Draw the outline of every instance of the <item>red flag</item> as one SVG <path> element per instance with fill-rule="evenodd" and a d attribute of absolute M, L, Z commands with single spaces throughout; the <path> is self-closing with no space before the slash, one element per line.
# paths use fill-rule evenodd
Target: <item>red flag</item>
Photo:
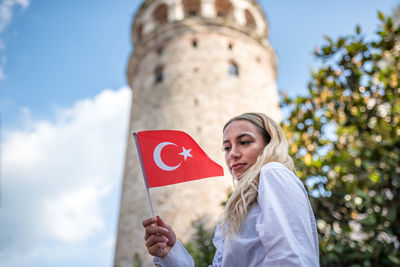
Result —
<path fill-rule="evenodd" d="M 223 176 L 223 168 L 219 165 L 210 159 L 207 155 L 189 135 L 181 131 L 167 130 L 159 130 L 157 131 L 141 131 L 134 134 L 141 160 L 142 167 L 144 171 L 145 180 L 147 177 L 147 187 L 156 187 L 216 176 Z"/>

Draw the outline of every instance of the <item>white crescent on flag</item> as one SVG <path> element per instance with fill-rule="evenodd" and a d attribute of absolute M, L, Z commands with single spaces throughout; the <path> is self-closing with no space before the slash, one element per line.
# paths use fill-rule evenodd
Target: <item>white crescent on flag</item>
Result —
<path fill-rule="evenodd" d="M 180 166 L 182 162 L 175 166 L 169 166 L 164 163 L 161 158 L 161 153 L 162 149 L 166 146 L 171 145 L 177 146 L 176 144 L 169 142 L 163 142 L 159 144 L 158 144 L 154 150 L 153 155 L 153 157 L 154 161 L 159 168 L 166 171 L 172 171 L 176 169 Z"/>
<path fill-rule="evenodd" d="M 194 140 L 194 139 L 184 132 L 173 130 L 155 130 L 151 131 L 147 131 L 133 132 L 139 156 L 141 165 L 147 188 L 157 187 L 191 181 L 211 177 L 223 175 L 223 168 L 219 165 L 210 159 Z"/>

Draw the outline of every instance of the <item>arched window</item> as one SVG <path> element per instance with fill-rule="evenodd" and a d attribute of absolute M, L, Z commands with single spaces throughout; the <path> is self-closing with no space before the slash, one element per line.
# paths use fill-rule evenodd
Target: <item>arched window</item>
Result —
<path fill-rule="evenodd" d="M 159 65 L 155 68 L 154 73 L 155 80 L 154 80 L 156 84 L 159 83 L 161 83 L 163 81 L 164 73 L 164 67 L 161 65 Z"/>
<path fill-rule="evenodd" d="M 232 60 L 233 61 L 230 61 L 229 67 L 228 71 L 230 76 L 234 76 L 238 77 L 239 75 L 239 69 L 237 64 Z"/>
<path fill-rule="evenodd" d="M 183 0 L 182 3 L 184 8 L 185 16 L 185 17 L 192 16 L 196 16 L 200 14 L 201 8 L 201 0 Z"/>
<path fill-rule="evenodd" d="M 198 42 L 196 38 L 192 39 L 192 46 L 195 48 L 197 48 L 198 44 Z"/>
<path fill-rule="evenodd" d="M 231 13 L 233 10 L 233 6 L 230 0 L 215 0 L 215 3 L 214 3 L 217 15 L 217 16 L 222 17 L 224 17 Z"/>
<path fill-rule="evenodd" d="M 158 5 L 153 12 L 153 18 L 159 23 L 163 23 L 167 22 L 168 14 L 168 8 L 166 4 L 165 3 L 161 3 L 163 4 Z"/>
<path fill-rule="evenodd" d="M 252 27 L 256 27 L 256 22 L 253 15 L 252 14 L 247 8 L 245 11 L 246 26 Z"/>

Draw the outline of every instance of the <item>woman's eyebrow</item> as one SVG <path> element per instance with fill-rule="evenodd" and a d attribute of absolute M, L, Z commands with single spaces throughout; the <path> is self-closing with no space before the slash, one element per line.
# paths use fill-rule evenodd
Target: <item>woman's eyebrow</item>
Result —
<path fill-rule="evenodd" d="M 241 134 L 234 139 L 237 139 L 238 140 L 244 137 L 248 137 L 246 136 L 250 137 L 254 137 L 250 134 L 248 133 L 245 133 Z M 230 143 L 230 142 L 229 140 L 225 140 L 224 139 L 223 144 Z"/>
<path fill-rule="evenodd" d="M 247 133 L 244 133 L 236 137 L 236 139 L 241 139 L 241 138 L 249 136 L 250 137 L 254 137 L 252 135 Z"/>

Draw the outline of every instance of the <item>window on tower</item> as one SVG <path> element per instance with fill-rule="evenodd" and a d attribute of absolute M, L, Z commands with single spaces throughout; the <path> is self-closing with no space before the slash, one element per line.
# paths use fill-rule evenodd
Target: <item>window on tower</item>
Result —
<path fill-rule="evenodd" d="M 229 15 L 233 10 L 233 6 L 230 0 L 215 0 L 214 4 L 215 6 L 216 12 L 218 17 L 224 17 Z"/>
<path fill-rule="evenodd" d="M 199 14 L 201 10 L 201 0 L 182 0 L 183 8 L 184 6 L 185 17 L 195 16 L 199 15 Z"/>
<path fill-rule="evenodd" d="M 197 49 L 198 43 L 197 39 L 193 38 L 195 39 L 192 39 L 192 45 L 195 49 L 196 47 Z"/>
<path fill-rule="evenodd" d="M 153 18 L 159 23 L 163 23 L 167 22 L 168 14 L 168 8 L 166 4 L 164 3 L 162 3 L 155 8 L 153 12 Z"/>
<path fill-rule="evenodd" d="M 155 69 L 154 72 L 155 81 L 156 85 L 157 83 L 161 83 L 163 81 L 164 67 L 162 65 L 158 65 Z"/>
<path fill-rule="evenodd" d="M 232 60 L 231 62 L 230 60 L 229 67 L 228 71 L 230 76 L 233 76 L 238 77 L 239 75 L 239 70 L 238 66 L 236 62 Z"/>
<path fill-rule="evenodd" d="M 256 22 L 253 15 L 252 14 L 247 8 L 245 11 L 246 26 L 254 28 L 255 26 L 256 28 Z"/>

